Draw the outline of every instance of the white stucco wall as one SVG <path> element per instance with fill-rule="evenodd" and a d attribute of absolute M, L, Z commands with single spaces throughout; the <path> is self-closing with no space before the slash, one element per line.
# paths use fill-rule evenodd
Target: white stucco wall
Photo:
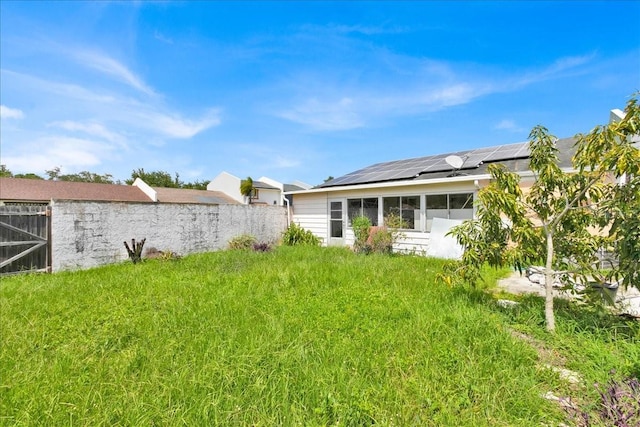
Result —
<path fill-rule="evenodd" d="M 288 224 L 286 208 L 270 206 L 170 204 L 98 202 L 54 201 L 52 208 L 52 271 L 87 268 L 127 260 L 128 255 L 122 242 L 146 238 L 145 249 L 153 247 L 159 250 L 170 250 L 181 255 L 224 249 L 230 239 L 241 234 L 252 234 L 261 242 L 273 242 L 278 240 Z"/>
<path fill-rule="evenodd" d="M 222 172 L 212 180 L 207 186 L 207 190 L 212 191 L 219 191 L 224 193 L 235 200 L 241 203 L 246 203 L 245 197 L 241 194 L 240 189 L 241 179 L 233 175 L 226 172 Z"/>

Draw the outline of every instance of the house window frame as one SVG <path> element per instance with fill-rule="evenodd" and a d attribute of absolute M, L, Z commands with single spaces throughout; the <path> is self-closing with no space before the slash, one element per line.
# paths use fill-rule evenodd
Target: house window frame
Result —
<path fill-rule="evenodd" d="M 389 195 L 380 196 L 381 200 L 381 214 L 384 222 L 384 218 L 386 218 L 387 214 L 385 210 L 385 199 L 390 199 L 395 198 L 399 199 L 398 213 L 404 220 L 403 211 L 403 199 L 413 198 L 417 199 L 418 205 L 417 209 L 407 209 L 407 211 L 412 210 L 414 213 L 414 219 L 413 217 L 414 224 L 413 228 L 404 228 L 401 230 L 408 231 L 423 231 L 422 223 L 423 213 L 424 211 L 423 206 L 425 206 L 423 198 L 421 194 L 417 193 L 417 194 Z M 416 219 L 415 212 L 419 212 Z"/>
<path fill-rule="evenodd" d="M 457 219 L 463 219 L 461 220 L 472 219 L 475 217 L 475 209 L 476 191 L 457 191 L 455 192 L 441 192 L 427 193 L 425 194 L 424 205 L 425 231 L 430 233 L 431 229 L 431 224 L 434 218 Z M 433 197 L 436 196 L 446 196 L 446 208 L 429 209 L 428 202 L 429 197 Z M 451 196 L 461 196 L 464 195 L 468 195 L 462 208 L 452 208 Z M 470 211 L 470 218 L 451 218 L 451 210 L 458 210 Z M 429 211 L 437 210 L 440 211 L 447 210 L 446 218 L 442 216 L 437 216 L 429 217 Z M 470 201 L 470 205 L 468 208 L 467 206 Z"/>
<path fill-rule="evenodd" d="M 347 224 L 347 228 L 352 228 L 352 218 L 359 216 L 365 216 L 371 220 L 372 226 L 377 226 L 380 221 L 380 196 L 372 196 L 368 197 L 360 197 L 346 198 Z M 364 215 L 365 209 L 365 200 L 375 200 L 376 208 L 376 214 L 374 218 L 368 215 Z M 352 215 L 351 201 L 359 201 L 360 203 L 359 209 L 360 211 L 358 215 Z"/>

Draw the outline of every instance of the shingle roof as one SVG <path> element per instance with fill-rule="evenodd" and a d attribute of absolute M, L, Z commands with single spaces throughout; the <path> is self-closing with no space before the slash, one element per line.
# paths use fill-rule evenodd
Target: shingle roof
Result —
<path fill-rule="evenodd" d="M 144 202 L 152 202 L 150 198 L 137 187 L 123 185 L 60 181 L 40 180 L 17 178 L 0 178 L 0 200 L 12 201 L 47 202 L 51 200 L 78 200 L 101 201 Z"/>
<path fill-rule="evenodd" d="M 479 175 L 486 174 L 488 165 L 492 163 L 502 163 L 514 172 L 523 172 L 529 170 L 529 142 L 482 148 L 472 150 L 380 163 L 363 168 L 319 185 L 314 188 L 322 188 L 382 182 L 401 181 L 415 181 L 449 177 L 453 174 L 462 175 Z M 571 167 L 571 159 L 575 151 L 575 138 L 565 138 L 557 140 L 556 145 L 559 150 L 559 167 L 564 168 Z M 463 159 L 464 163 L 461 169 L 456 170 L 444 160 L 451 155 L 455 155 Z"/>
<path fill-rule="evenodd" d="M 294 191 L 298 191 L 303 190 L 306 188 L 293 184 L 283 184 L 283 191 L 285 192 Z"/>
<path fill-rule="evenodd" d="M 253 187 L 259 189 L 264 189 L 279 190 L 278 188 L 266 183 L 259 181 L 253 181 Z"/>
<path fill-rule="evenodd" d="M 225 193 L 217 191 L 201 190 L 189 189 L 171 188 L 153 187 L 157 194 L 158 203 L 184 203 L 207 204 L 238 204 L 240 203 L 225 194 Z"/>

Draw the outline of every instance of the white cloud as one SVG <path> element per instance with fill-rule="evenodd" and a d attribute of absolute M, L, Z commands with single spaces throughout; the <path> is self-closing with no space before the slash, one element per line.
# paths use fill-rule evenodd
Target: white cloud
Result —
<path fill-rule="evenodd" d="M 588 64 L 595 58 L 596 54 L 588 54 L 590 55 L 575 56 L 560 58 L 550 65 L 540 70 L 525 73 L 514 78 L 511 84 L 507 82 L 505 86 L 508 90 L 512 90 L 532 84 L 565 76 L 569 74 L 573 74 L 582 72 L 581 66 Z"/>
<path fill-rule="evenodd" d="M 157 40 L 167 44 L 174 44 L 174 42 L 172 38 L 164 36 L 163 34 L 156 30 L 154 33 L 154 38 Z"/>
<path fill-rule="evenodd" d="M 309 126 L 313 129 L 322 131 L 345 130 L 352 129 L 364 126 L 364 122 L 361 118 L 352 98 L 344 97 L 336 101 L 320 101 L 314 98 L 308 99 L 290 109 L 279 112 L 277 115 L 288 120 Z"/>
<path fill-rule="evenodd" d="M 508 119 L 504 119 L 497 123 L 494 127 L 495 130 L 504 130 L 512 132 L 519 132 L 523 131 L 523 128 L 519 126 L 515 123 L 515 121 Z"/>
<path fill-rule="evenodd" d="M 65 170 L 83 170 L 101 164 L 101 159 L 106 158 L 111 150 L 109 147 L 92 140 L 78 138 L 58 136 L 49 136 L 40 138 L 22 146 L 19 151 L 8 156 L 3 156 L 3 160 L 13 171 L 36 172 L 52 169 L 53 167 L 60 166 Z"/>
<path fill-rule="evenodd" d="M 141 121 L 142 125 L 150 130 L 155 131 L 170 138 L 186 139 L 190 138 L 207 129 L 220 124 L 220 118 L 217 110 L 211 110 L 200 119 L 196 120 L 190 119 L 185 119 L 176 114 L 169 114 L 158 111 L 148 110 L 150 111 L 140 111 L 136 113 Z"/>
<path fill-rule="evenodd" d="M 275 157 L 275 161 L 273 165 L 274 168 L 282 169 L 285 168 L 292 168 L 297 167 L 301 165 L 301 162 L 299 158 L 295 158 L 285 157 L 281 155 L 279 155 Z"/>
<path fill-rule="evenodd" d="M 494 70 L 484 70 L 466 65 L 428 59 L 406 57 L 380 50 L 372 61 L 379 64 L 373 72 L 359 70 L 357 65 L 347 66 L 342 72 L 318 74 L 302 69 L 296 77 L 285 83 L 281 93 L 291 93 L 287 106 L 272 109 L 274 115 L 305 126 L 314 131 L 326 131 L 347 130 L 370 126 L 389 118 L 422 114 L 469 103 L 480 97 L 495 93 L 513 92 L 539 82 L 584 72 L 584 65 L 592 61 L 593 55 L 561 58 L 543 69 L 503 77 Z M 505 122 L 500 129 L 515 131 L 522 131 L 516 126 L 509 128 Z"/>
<path fill-rule="evenodd" d="M 62 129 L 73 132 L 79 132 L 104 139 L 111 142 L 121 143 L 125 140 L 123 136 L 115 132 L 108 130 L 104 125 L 93 122 L 85 123 L 68 120 L 63 121 L 58 121 L 50 123 L 48 126 Z"/>
<path fill-rule="evenodd" d="M 81 132 L 106 139 L 113 142 L 123 142 L 123 136 L 141 132 L 163 138 L 187 139 L 221 123 L 219 109 L 209 109 L 199 118 L 188 118 L 169 108 L 157 97 L 140 100 L 114 93 L 105 93 L 99 90 L 74 84 L 61 83 L 2 69 L 2 74 L 20 90 L 22 95 L 31 97 L 51 118 L 48 125 L 71 131 Z M 109 128 L 119 128 L 119 132 L 110 131 Z M 63 119 L 65 115 L 74 119 Z"/>
<path fill-rule="evenodd" d="M 146 84 L 141 78 L 136 75 L 125 66 L 116 60 L 104 54 L 94 51 L 78 50 L 71 52 L 71 56 L 82 65 L 95 69 L 105 74 L 109 75 L 134 88 L 148 95 L 155 95 L 155 91 Z"/>
<path fill-rule="evenodd" d="M 17 109 L 10 108 L 4 105 L 0 105 L 0 118 L 5 119 L 20 119 L 24 118 L 24 114 L 21 110 Z"/>

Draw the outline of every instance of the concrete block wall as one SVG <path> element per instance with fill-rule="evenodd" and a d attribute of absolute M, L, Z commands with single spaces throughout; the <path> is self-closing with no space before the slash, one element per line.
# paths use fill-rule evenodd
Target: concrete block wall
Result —
<path fill-rule="evenodd" d="M 52 271 L 89 268 L 127 260 L 128 255 L 122 242 L 146 238 L 145 249 L 152 247 L 162 251 L 170 250 L 181 255 L 225 249 L 230 238 L 243 234 L 253 234 L 260 242 L 273 242 L 278 240 L 287 225 L 287 212 L 285 207 L 257 205 L 224 205 L 178 204 L 61 201 L 54 201 L 52 208 Z"/>

